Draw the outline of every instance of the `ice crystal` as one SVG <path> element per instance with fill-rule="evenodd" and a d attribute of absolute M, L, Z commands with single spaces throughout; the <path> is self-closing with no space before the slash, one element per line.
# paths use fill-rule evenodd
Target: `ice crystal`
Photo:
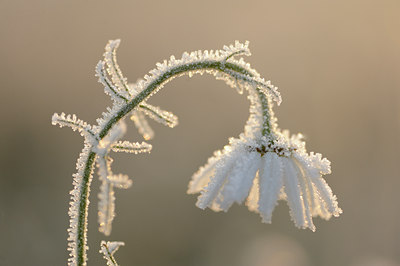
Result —
<path fill-rule="evenodd" d="M 125 245 L 124 242 L 114 242 L 106 241 L 108 242 L 102 241 L 101 240 L 100 251 L 98 252 L 102 253 L 104 258 L 106 259 L 107 263 L 108 266 L 118 266 L 118 265 L 114 257 L 115 252 L 119 249 L 120 246 L 124 246 Z"/>

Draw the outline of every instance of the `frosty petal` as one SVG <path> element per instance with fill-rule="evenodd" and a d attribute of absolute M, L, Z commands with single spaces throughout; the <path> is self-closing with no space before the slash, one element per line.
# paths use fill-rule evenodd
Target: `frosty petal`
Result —
<path fill-rule="evenodd" d="M 274 153 L 269 152 L 264 155 L 262 166 L 261 165 L 259 175 L 260 177 L 260 198 L 258 204 L 258 209 L 262 218 L 264 223 L 271 223 L 272 212 L 277 204 L 277 201 L 279 197 L 280 191 L 283 185 L 282 168 L 282 163 L 280 158 Z"/>
<path fill-rule="evenodd" d="M 298 174 L 298 178 L 300 186 L 302 198 L 304 206 L 304 212 L 306 220 L 307 227 L 308 227 L 313 231 L 315 231 L 315 227 L 312 221 L 312 211 L 311 206 L 313 205 L 314 199 L 314 195 L 310 193 L 310 187 L 307 181 L 309 178 L 303 174 L 301 170 L 298 166 L 295 161 L 292 164 Z M 311 188 L 312 190 L 312 185 Z"/>
<path fill-rule="evenodd" d="M 189 184 L 189 187 L 187 193 L 190 194 L 194 194 L 200 192 L 209 182 L 211 177 L 214 175 L 215 171 L 215 166 L 218 161 L 222 155 L 221 151 L 216 151 L 213 156 L 209 158 L 207 164 L 199 169 L 192 177 L 192 179 Z"/>
<path fill-rule="evenodd" d="M 204 209 L 207 207 L 211 208 L 216 211 L 220 211 L 215 205 L 214 208 L 212 203 L 217 196 L 224 183 L 227 178 L 227 176 L 230 172 L 232 167 L 236 160 L 237 152 L 234 151 L 227 154 L 224 154 L 218 162 L 216 166 L 215 175 L 211 179 L 207 186 L 198 199 L 196 206 L 202 209 Z"/>
<path fill-rule="evenodd" d="M 287 197 L 288 204 L 290 208 L 290 213 L 293 220 L 296 226 L 300 228 L 306 228 L 306 223 L 305 219 L 303 202 L 301 196 L 298 179 L 298 174 L 291 160 L 283 156 L 282 161 L 284 165 L 284 175 L 283 173 L 284 186 Z"/>
<path fill-rule="evenodd" d="M 318 215 L 325 219 L 329 219 L 332 215 L 337 216 L 343 211 L 338 207 L 338 205 L 336 198 L 333 194 L 330 188 L 320 174 L 325 173 L 327 174 L 330 173 L 330 162 L 326 158 L 322 158 L 321 154 L 310 153 L 310 156 L 307 157 L 296 154 L 295 157 L 298 163 L 306 176 L 309 176 L 306 179 L 308 182 L 313 184 L 307 186 L 313 190 L 314 202 L 315 206 L 313 208 L 312 215 L 316 216 Z"/>
<path fill-rule="evenodd" d="M 260 154 L 257 152 L 246 152 L 240 155 L 236 160 L 235 163 L 228 177 L 226 182 L 223 187 L 215 202 L 221 210 L 227 211 L 234 202 L 241 203 L 248 195 L 260 163 Z"/>
<path fill-rule="evenodd" d="M 257 212 L 258 208 L 259 199 L 260 187 L 259 182 L 259 177 L 260 171 L 258 171 L 255 178 L 254 178 L 252 187 L 251 188 L 249 195 L 246 202 L 246 205 L 250 211 L 252 211 Z"/>
<path fill-rule="evenodd" d="M 337 199 L 336 201 L 336 196 L 333 195 L 332 191 L 326 182 L 322 177 L 320 177 L 316 179 L 312 179 L 312 181 L 315 186 L 316 187 L 321 198 L 324 202 L 330 214 L 331 214 L 336 217 L 338 217 L 342 212 L 342 211 L 338 206 Z"/>
<path fill-rule="evenodd" d="M 330 219 L 332 215 L 327 208 L 327 206 L 326 204 L 321 197 L 320 194 L 314 184 L 312 184 L 312 188 L 313 187 L 315 192 L 314 195 L 315 207 L 313 210 L 313 216 L 319 216 L 324 219 L 327 220 L 329 220 Z"/>

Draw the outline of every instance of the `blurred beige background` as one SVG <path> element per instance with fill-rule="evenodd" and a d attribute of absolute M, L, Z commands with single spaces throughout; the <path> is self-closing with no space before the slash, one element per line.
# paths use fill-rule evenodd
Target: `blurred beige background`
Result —
<path fill-rule="evenodd" d="M 191 176 L 215 150 L 224 147 L 229 136 L 238 136 L 248 116 L 248 100 L 223 83 L 208 76 L 183 77 L 170 83 L 148 102 L 178 114 L 181 124 L 173 130 L 151 123 L 156 134 L 151 155 L 115 155 L 114 171 L 126 173 L 135 180 L 130 190 L 116 190 L 116 216 L 111 238 L 104 238 L 97 230 L 97 194 L 99 183 L 96 175 L 92 187 L 89 223 L 89 265 L 105 265 L 98 251 L 101 239 L 125 241 L 126 245 L 115 254 L 121 265 L 276 266 L 400 265 L 400 206 L 399 202 L 400 98 L 400 2 L 396 0 L 372 1 L 363 0 L 317 1 L 159 1 L 34 1 L 0 0 L 0 77 L 1 82 L 0 183 L 0 265 L 65 265 L 67 257 L 66 243 L 68 220 L 67 211 L 75 161 L 82 147 L 82 139 L 76 132 L 52 126 L 49 119 L 54 112 L 76 113 L 80 118 L 92 123 L 111 102 L 94 76 L 94 69 L 109 39 L 122 38 L 118 56 L 121 68 L 130 81 L 135 81 L 162 60 L 173 54 L 179 56 L 185 51 L 201 49 L 217 49 L 236 40 L 249 40 L 253 56 L 247 59 L 262 75 L 279 87 L 283 98 L 282 106 L 275 108 L 281 127 L 306 134 L 309 151 L 320 152 L 332 161 L 333 173 L 326 178 L 335 193 L 344 212 L 342 216 L 327 222 L 316 218 L 317 233 L 296 229 L 290 220 L 286 204 L 282 201 L 274 213 L 272 225 L 262 224 L 258 215 L 251 213 L 243 206 L 235 206 L 226 213 L 203 211 L 194 206 L 197 197 L 185 194 Z M 131 125 L 126 137 L 131 140 L 142 140 Z"/>

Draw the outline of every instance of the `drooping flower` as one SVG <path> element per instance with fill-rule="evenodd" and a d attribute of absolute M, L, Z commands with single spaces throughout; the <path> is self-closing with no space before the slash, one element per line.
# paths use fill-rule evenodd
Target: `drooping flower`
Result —
<path fill-rule="evenodd" d="M 272 94 L 255 86 L 246 86 L 250 103 L 250 116 L 239 139 L 231 138 L 223 150 L 217 151 L 208 160 L 207 164 L 199 169 L 192 177 L 188 190 L 188 194 L 201 193 L 196 204 L 201 209 L 209 208 L 215 211 L 227 211 L 234 202 L 241 204 L 247 199 L 246 204 L 250 210 L 259 213 L 264 223 L 271 223 L 272 213 L 279 200 L 286 200 L 289 206 L 292 219 L 297 227 L 316 230 L 311 217 L 318 216 L 328 219 L 332 216 L 339 216 L 342 211 L 338 206 L 336 198 L 322 176 L 331 173 L 330 162 L 319 153 L 307 153 L 301 134 L 290 136 L 288 131 L 281 131 L 278 127 L 276 118 L 272 109 L 274 101 L 279 105 L 281 99 L 274 98 Z M 269 86 L 279 95 L 277 88 L 268 81 Z"/>
<path fill-rule="evenodd" d="M 264 223 L 271 223 L 272 213 L 279 200 L 286 200 L 289 206 L 292 219 L 298 228 L 307 228 L 316 231 L 311 217 L 318 216 L 328 219 L 332 216 L 338 216 L 342 211 L 338 206 L 336 198 L 322 176 L 330 173 L 330 162 L 319 154 L 306 152 L 305 145 L 300 134 L 289 137 L 289 133 L 276 130 L 274 139 L 262 137 L 257 140 L 247 137 L 243 134 L 237 139 L 231 138 L 228 145 L 221 151 L 215 152 L 213 157 L 209 158 L 208 163 L 202 167 L 194 174 L 190 183 L 188 193 L 201 193 L 196 204 L 201 209 L 209 208 L 215 211 L 227 211 L 234 202 L 241 204 L 247 199 L 246 204 L 250 210 L 259 213 Z"/>

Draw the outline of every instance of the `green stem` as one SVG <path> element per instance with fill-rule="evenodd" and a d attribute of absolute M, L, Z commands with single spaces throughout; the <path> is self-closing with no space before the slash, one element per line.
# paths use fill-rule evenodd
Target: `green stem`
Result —
<path fill-rule="evenodd" d="M 86 162 L 82 179 L 80 200 L 79 205 L 79 215 L 77 227 L 77 244 L 76 248 L 77 256 L 77 265 L 86 265 L 86 241 L 87 227 L 88 207 L 89 203 L 88 199 L 89 195 L 91 181 L 91 177 L 93 170 L 93 166 L 96 156 L 96 152 L 90 151 Z"/>
<path fill-rule="evenodd" d="M 205 61 L 203 62 L 193 63 L 176 67 L 171 69 L 155 80 L 151 83 L 134 98 L 121 108 L 105 125 L 99 134 L 99 140 L 103 139 L 108 133 L 111 128 L 133 110 L 137 106 L 170 79 L 180 75 L 186 72 L 211 69 L 219 71 L 229 75 L 235 78 L 239 77 L 244 80 L 250 81 L 250 79 L 253 75 L 244 68 L 229 62 L 209 61 Z M 86 162 L 81 187 L 81 191 L 79 207 L 79 213 L 77 233 L 77 243 L 76 247 L 77 251 L 77 265 L 86 265 L 86 241 L 87 227 L 88 207 L 89 201 L 88 201 L 90 182 L 91 184 L 91 175 L 96 154 L 91 148 Z M 265 95 L 260 97 L 263 107 L 265 104 L 262 100 Z M 269 129 L 269 125 L 265 128 Z"/>
<path fill-rule="evenodd" d="M 266 136 L 266 137 L 270 136 L 273 132 L 272 124 L 271 122 L 273 114 L 270 105 L 268 97 L 258 88 L 256 88 L 257 94 L 261 104 L 263 115 L 263 121 L 262 136 Z"/>

